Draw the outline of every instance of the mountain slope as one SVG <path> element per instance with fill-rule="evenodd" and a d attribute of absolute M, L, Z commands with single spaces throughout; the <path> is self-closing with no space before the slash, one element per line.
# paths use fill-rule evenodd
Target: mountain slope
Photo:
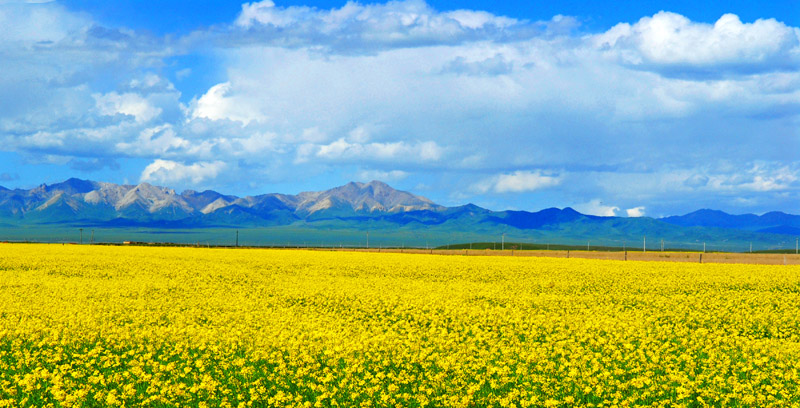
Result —
<path fill-rule="evenodd" d="M 313 214 L 317 219 L 327 219 L 369 213 L 396 213 L 425 210 L 438 210 L 443 208 L 425 198 L 394 189 L 382 182 L 352 183 L 325 191 L 301 193 L 297 195 L 271 194 L 243 197 L 222 194 L 211 190 L 200 192 L 189 190 L 177 195 L 174 190 L 145 183 L 134 185 L 121 185 L 72 178 L 63 182 L 50 185 L 44 184 L 29 190 L 0 188 L 0 217 L 22 219 L 34 222 L 69 222 L 79 219 L 98 221 L 129 220 L 139 224 L 146 221 L 165 221 L 186 220 L 201 224 L 206 221 L 231 225 L 244 221 L 278 223 L 290 223 L 307 218 Z M 224 214 L 228 214 L 230 219 L 226 222 Z"/>
<path fill-rule="evenodd" d="M 688 227 L 693 226 L 727 228 L 751 231 L 772 231 L 784 229 L 788 231 L 793 231 L 800 228 L 800 216 L 788 214 L 781 212 L 772 212 L 766 213 L 760 216 L 754 214 L 732 215 L 722 211 L 706 209 L 702 209 L 682 216 L 672 216 L 659 219 L 670 224 Z"/>
<path fill-rule="evenodd" d="M 474 239 L 494 240 L 503 237 L 528 241 L 617 246 L 664 243 L 668 247 L 702 249 L 704 243 L 722 248 L 741 250 L 752 242 L 765 248 L 786 248 L 795 243 L 795 236 L 800 235 L 800 216 L 774 212 L 759 216 L 751 214 L 732 215 L 719 211 L 704 209 L 686 215 L 655 219 L 651 218 L 601 217 L 582 214 L 570 208 L 550 208 L 535 212 L 521 211 L 493 211 L 471 204 L 454 207 L 441 206 L 424 197 L 395 189 L 382 182 L 350 183 L 327 190 L 290 195 L 273 193 L 242 197 L 207 190 L 200 192 L 188 190 L 178 194 L 172 189 L 147 184 L 125 185 L 75 179 L 50 185 L 43 184 L 29 190 L 0 188 L 0 226 L 13 229 L 21 237 L 29 226 L 57 227 L 150 228 L 156 230 L 239 228 L 278 228 L 286 233 L 311 234 L 333 231 L 326 235 L 335 237 L 343 231 L 356 238 L 369 232 L 402 235 L 401 242 L 427 242 L 431 236 L 439 240 Z"/>
<path fill-rule="evenodd" d="M 367 184 L 353 182 L 329 190 L 318 192 L 306 192 L 298 194 L 297 213 L 308 215 L 323 211 L 328 211 L 333 213 L 348 212 L 398 212 L 422 210 L 433 210 L 441 207 L 426 198 L 414 195 L 407 192 L 396 190 L 384 183 L 377 181 L 373 181 Z"/>

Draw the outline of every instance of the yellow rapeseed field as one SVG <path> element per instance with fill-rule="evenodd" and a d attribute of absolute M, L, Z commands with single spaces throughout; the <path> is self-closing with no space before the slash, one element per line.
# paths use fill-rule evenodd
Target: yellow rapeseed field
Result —
<path fill-rule="evenodd" d="M 574 259 L 482 257 L 263 250 L 32 245 L 0 245 L 0 406 L 81 406 L 226 407 L 255 406 L 340 407 L 769 406 L 800 406 L 800 268 L 793 266 L 759 266 L 605 261 Z"/>

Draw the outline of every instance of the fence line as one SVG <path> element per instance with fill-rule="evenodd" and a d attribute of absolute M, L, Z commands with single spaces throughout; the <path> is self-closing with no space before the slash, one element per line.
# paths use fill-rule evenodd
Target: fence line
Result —
<path fill-rule="evenodd" d="M 725 263 L 775 265 L 800 265 L 800 255 L 792 254 L 738 253 L 710 252 L 674 252 L 668 251 L 662 252 L 612 251 L 558 250 L 494 250 L 490 249 L 480 250 L 458 249 L 378 248 L 369 249 L 365 248 L 306 248 L 313 251 L 331 251 L 354 252 L 417 254 L 454 256 L 492 256 L 515 257 L 544 257 L 578 259 L 592 259 L 626 261 L 650 261 L 673 262 L 706 263 Z"/>

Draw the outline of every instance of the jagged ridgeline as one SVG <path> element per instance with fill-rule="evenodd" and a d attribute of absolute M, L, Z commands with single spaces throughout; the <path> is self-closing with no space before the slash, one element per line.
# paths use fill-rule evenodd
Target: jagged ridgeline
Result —
<path fill-rule="evenodd" d="M 291 195 L 274 193 L 241 197 L 208 190 L 200 192 L 188 190 L 178 193 L 172 189 L 148 184 L 122 185 L 71 178 L 63 182 L 29 189 L 0 189 L 0 231 L 9 239 L 36 239 L 48 236 L 47 229 L 102 228 L 108 230 L 147 229 L 150 234 L 171 234 L 162 239 L 147 240 L 191 242 L 201 240 L 198 230 L 233 228 L 250 229 L 271 228 L 284 234 L 252 244 L 276 244 L 268 240 L 290 238 L 295 244 L 311 241 L 324 246 L 344 242 L 350 245 L 366 244 L 363 232 L 372 231 L 374 244 L 430 246 L 470 242 L 507 240 L 526 243 L 587 245 L 641 248 L 645 237 L 650 237 L 649 248 L 659 248 L 663 239 L 670 248 L 701 249 L 704 242 L 710 249 L 729 250 L 745 250 L 754 242 L 757 249 L 794 249 L 796 235 L 800 234 L 800 216 L 775 212 L 762 215 L 730 215 L 718 211 L 702 210 L 682 216 L 660 218 L 601 217 L 582 214 L 570 208 L 550 208 L 536 212 L 518 211 L 494 211 L 471 204 L 453 207 L 439 205 L 424 197 L 395 189 L 382 182 L 351 183 L 328 190 Z"/>
<path fill-rule="evenodd" d="M 0 216 L 7 219 L 36 222 L 74 222 L 78 220 L 97 223 L 159 225 L 165 222 L 185 221 L 186 226 L 222 225 L 229 226 L 290 224 L 299 220 L 403 213 L 415 211 L 441 211 L 445 208 L 423 197 L 396 190 L 382 182 L 352 183 L 326 191 L 316 192 L 305 192 L 295 195 L 273 193 L 254 196 L 239 197 L 208 190 L 201 192 L 187 190 L 179 194 L 172 189 L 143 183 L 136 185 L 121 185 L 72 178 L 61 183 L 40 186 L 29 190 L 0 190 Z"/>

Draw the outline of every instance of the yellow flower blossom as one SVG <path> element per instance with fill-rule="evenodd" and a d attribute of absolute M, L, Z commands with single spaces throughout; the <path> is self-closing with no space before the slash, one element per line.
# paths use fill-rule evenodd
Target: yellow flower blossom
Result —
<path fill-rule="evenodd" d="M 310 251 L 1 244 L 0 249 L 0 406 L 74 406 L 367 407 L 770 406 L 800 406 L 800 267 L 685 263 L 650 263 L 576 259 L 448 256 Z"/>

